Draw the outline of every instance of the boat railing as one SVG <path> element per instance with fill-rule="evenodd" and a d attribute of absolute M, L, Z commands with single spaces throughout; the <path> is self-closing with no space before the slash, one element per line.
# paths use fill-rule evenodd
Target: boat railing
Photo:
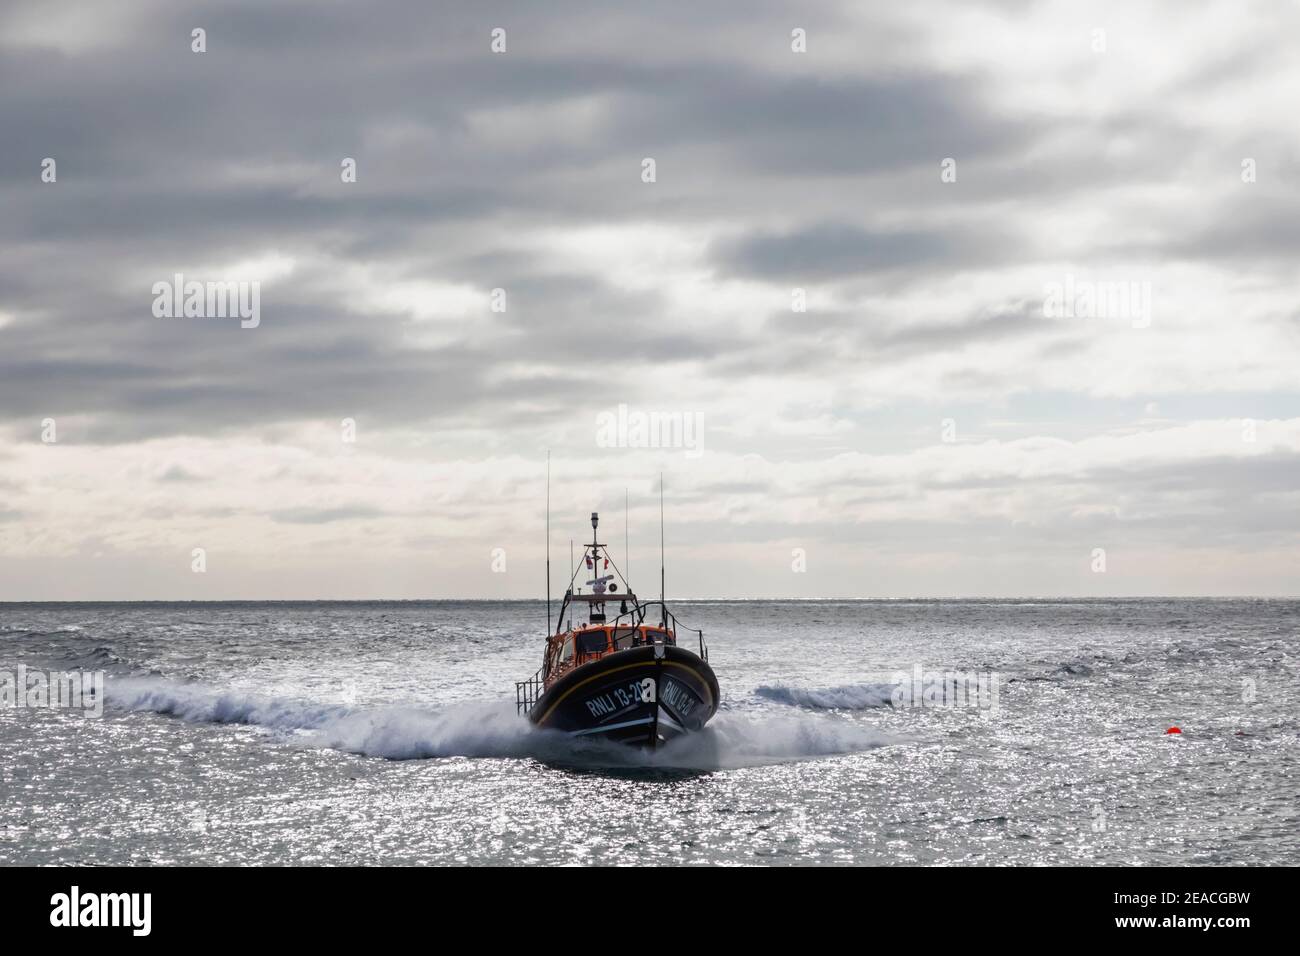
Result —
<path fill-rule="evenodd" d="M 670 629 L 676 636 L 676 645 L 681 646 L 681 636 L 683 631 L 696 634 L 701 659 L 708 662 L 708 649 L 701 629 L 693 628 L 682 625 L 663 601 L 642 602 L 630 610 L 620 614 L 608 622 L 608 626 L 615 627 L 625 619 L 634 622 L 634 626 L 640 626 L 645 623 L 651 609 L 658 607 L 661 611 L 657 616 L 662 624 Z"/>
<path fill-rule="evenodd" d="M 517 714 L 522 715 L 528 714 L 536 704 L 543 691 L 543 669 L 539 668 L 537 672 L 527 680 L 516 682 L 516 692 Z"/>

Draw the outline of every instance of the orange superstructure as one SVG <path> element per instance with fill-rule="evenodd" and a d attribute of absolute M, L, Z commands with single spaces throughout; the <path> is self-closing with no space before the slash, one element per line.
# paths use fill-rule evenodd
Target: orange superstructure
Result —
<path fill-rule="evenodd" d="M 616 625 L 580 628 L 570 632 L 552 635 L 547 645 L 543 670 L 545 688 L 549 688 L 556 680 L 569 671 L 614 652 L 661 641 L 669 645 L 675 644 L 675 635 L 671 629 L 645 625 L 630 626 Z"/>

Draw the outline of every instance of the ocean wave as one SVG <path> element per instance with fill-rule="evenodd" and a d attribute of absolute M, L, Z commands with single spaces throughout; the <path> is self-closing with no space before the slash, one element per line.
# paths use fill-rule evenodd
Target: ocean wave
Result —
<path fill-rule="evenodd" d="M 1096 660 L 1092 666 L 1081 661 L 1073 661 L 1060 664 L 1055 673 L 1073 677 L 1088 677 L 1093 676 Z"/>
<path fill-rule="evenodd" d="M 783 685 L 761 685 L 753 691 L 759 696 L 781 703 L 814 709 L 834 709 L 863 710 L 892 706 L 892 697 L 898 685 L 894 683 L 869 683 L 846 685 L 821 689 L 796 688 Z"/>
<path fill-rule="evenodd" d="M 1131 654 L 1123 658 L 1118 658 L 1104 654 L 1083 655 L 1074 659 L 1065 661 L 1041 660 L 1033 662 L 1034 670 L 1005 678 L 1007 683 L 1048 683 L 1061 684 L 1072 679 L 1094 677 L 1099 670 L 1106 670 L 1121 664 L 1131 663 L 1137 659 Z"/>
<path fill-rule="evenodd" d="M 699 733 L 675 740 L 656 754 L 656 758 L 671 763 L 692 764 L 703 767 L 711 765 L 724 769 L 792 762 L 859 753 L 885 746 L 905 742 L 902 738 L 853 721 L 821 717 L 784 717 L 758 720 L 725 714 L 717 717 Z"/>
<path fill-rule="evenodd" d="M 350 709 L 341 705 L 324 705 L 295 699 L 224 690 L 199 683 L 180 682 L 158 677 L 127 677 L 110 675 L 105 681 L 105 695 L 108 706 L 119 710 L 152 712 L 181 718 L 188 721 L 224 724 L 249 724 L 282 731 L 310 730 L 347 715 Z"/>
<path fill-rule="evenodd" d="M 104 689 L 110 711 L 159 713 L 192 722 L 251 725 L 275 732 L 294 744 L 394 760 L 457 757 L 502 758 L 533 758 L 544 762 L 582 768 L 722 770 L 855 753 L 896 742 L 895 738 L 852 722 L 827 718 L 785 718 L 756 721 L 732 715 L 720 715 L 701 732 L 680 738 L 653 752 L 618 745 L 574 740 L 562 734 L 537 729 L 515 714 L 513 701 L 469 701 L 436 708 L 402 707 L 356 708 L 226 690 L 196 683 L 181 683 L 161 678 L 109 678 Z"/>
<path fill-rule="evenodd" d="M 49 629 L 31 628 L 23 626 L 14 627 L 6 626 L 0 626 L 0 637 L 21 639 L 28 638 L 43 638 L 82 633 L 83 627 L 76 625 L 65 625 Z"/>
<path fill-rule="evenodd" d="M 521 758 L 545 755 L 553 746 L 552 735 L 541 733 L 515 714 L 514 704 L 508 702 L 477 701 L 448 705 L 434 711 L 410 707 L 393 707 L 351 712 L 316 729 L 303 740 L 307 744 L 365 756 L 399 760 L 454 757 Z"/>
<path fill-rule="evenodd" d="M 98 646 L 87 652 L 83 652 L 76 650 L 68 650 L 63 656 L 65 663 L 74 663 L 86 670 L 103 669 L 129 669 L 131 665 L 128 661 L 118 656 L 115 649 L 109 646 Z"/>

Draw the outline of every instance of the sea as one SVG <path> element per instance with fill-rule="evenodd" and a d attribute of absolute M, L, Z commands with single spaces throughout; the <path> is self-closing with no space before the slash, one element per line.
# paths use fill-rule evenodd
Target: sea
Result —
<path fill-rule="evenodd" d="M 702 629 L 723 696 L 707 729 L 653 753 L 587 745 L 535 729 L 517 713 L 515 683 L 538 670 L 547 624 L 546 606 L 537 601 L 130 603 L 0 604 L 0 865 L 57 865 L 1267 865 L 1300 864 L 1300 601 L 1255 599 L 684 601 L 672 605 L 681 624 Z"/>

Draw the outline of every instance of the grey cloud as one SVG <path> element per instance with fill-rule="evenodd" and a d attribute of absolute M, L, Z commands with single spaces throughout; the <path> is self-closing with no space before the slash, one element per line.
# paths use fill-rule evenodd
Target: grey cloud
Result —
<path fill-rule="evenodd" d="M 204 476 L 194 473 L 178 464 L 173 464 L 160 474 L 156 480 L 162 483 L 182 483 L 201 482 L 206 480 Z"/>
<path fill-rule="evenodd" d="M 314 508 L 304 507 L 272 511 L 269 516 L 273 521 L 292 524 L 324 524 L 361 519 L 383 517 L 386 512 L 366 506 L 353 505 L 328 508 Z"/>
<path fill-rule="evenodd" d="M 790 237 L 766 235 L 752 219 L 808 202 L 808 183 L 829 175 L 869 190 L 877 177 L 953 153 L 972 157 L 1010 154 L 1037 135 L 1033 124 L 1004 117 L 984 105 L 979 79 L 926 70 L 874 75 L 789 75 L 770 61 L 788 42 L 788 13 L 781 3 L 751 4 L 742 35 L 729 15 L 681 2 L 657 7 L 654 30 L 674 41 L 671 49 L 648 44 L 640 15 L 563 3 L 532 10 L 509 4 L 447 8 L 393 1 L 370 9 L 236 2 L 186 9 L 148 2 L 140 27 L 78 54 L 0 45 L 0 122 L 19 147 L 0 150 L 0 240 L 10 252 L 0 263 L 0 307 L 17 318 L 0 332 L 0 415 L 23 420 L 43 409 L 94 416 L 82 440 L 117 442 L 158 434 L 213 434 L 242 427 L 363 414 L 389 425 L 470 419 L 504 428 L 567 416 L 574 339 L 598 329 L 619 340 L 629 366 L 648 374 L 619 378 L 616 388 L 635 399 L 657 363 L 713 365 L 717 373 L 756 347 L 750 337 L 699 316 L 662 317 L 668 305 L 656 292 L 631 292 L 579 260 L 559 276 L 500 242 L 540 229 L 645 219 L 673 224 L 733 219 L 740 227 L 729 265 L 772 279 L 802 266 L 818 277 L 865 267 L 919 275 L 931 267 L 953 268 L 995 243 L 920 229 L 879 233 L 848 220 Z M 439 349 L 411 349 L 404 316 L 353 313 L 319 295 L 308 272 L 266 288 L 263 327 L 246 333 L 224 324 L 153 320 L 145 293 L 123 289 L 125 275 L 164 278 L 190 264 L 234 261 L 272 250 L 324 252 L 426 279 L 508 288 L 513 299 L 490 348 L 453 342 Z M 494 110 L 568 109 L 595 96 L 602 105 L 586 124 L 513 137 L 485 119 Z M 601 39 L 577 56 L 566 16 L 598 26 Z M 499 21 L 510 24 L 511 52 L 503 58 L 487 53 L 488 30 Z M 813 32 L 851 28 L 829 4 L 808 14 Z M 654 193 L 637 181 L 640 158 L 651 153 L 663 164 Z M 345 187 L 337 177 L 343 155 L 359 159 L 359 182 Z M 39 182 L 39 161 L 48 154 L 59 160 L 59 183 Z M 206 22 L 210 52 L 190 53 L 189 30 Z M 884 21 L 866 39 L 902 42 L 897 26 Z M 536 367 L 526 374 L 508 369 L 522 355 Z M 265 182 L 236 172 L 281 169 Z"/>
<path fill-rule="evenodd" d="M 976 233 L 962 229 L 940 230 L 891 230 L 866 228 L 848 223 L 821 223 L 780 233 L 752 235 L 720 245 L 714 256 L 725 273 L 793 281 L 851 277 L 900 269 L 919 270 L 942 263 L 947 269 L 957 269 L 1013 253 L 1014 244 L 986 229 Z"/>

